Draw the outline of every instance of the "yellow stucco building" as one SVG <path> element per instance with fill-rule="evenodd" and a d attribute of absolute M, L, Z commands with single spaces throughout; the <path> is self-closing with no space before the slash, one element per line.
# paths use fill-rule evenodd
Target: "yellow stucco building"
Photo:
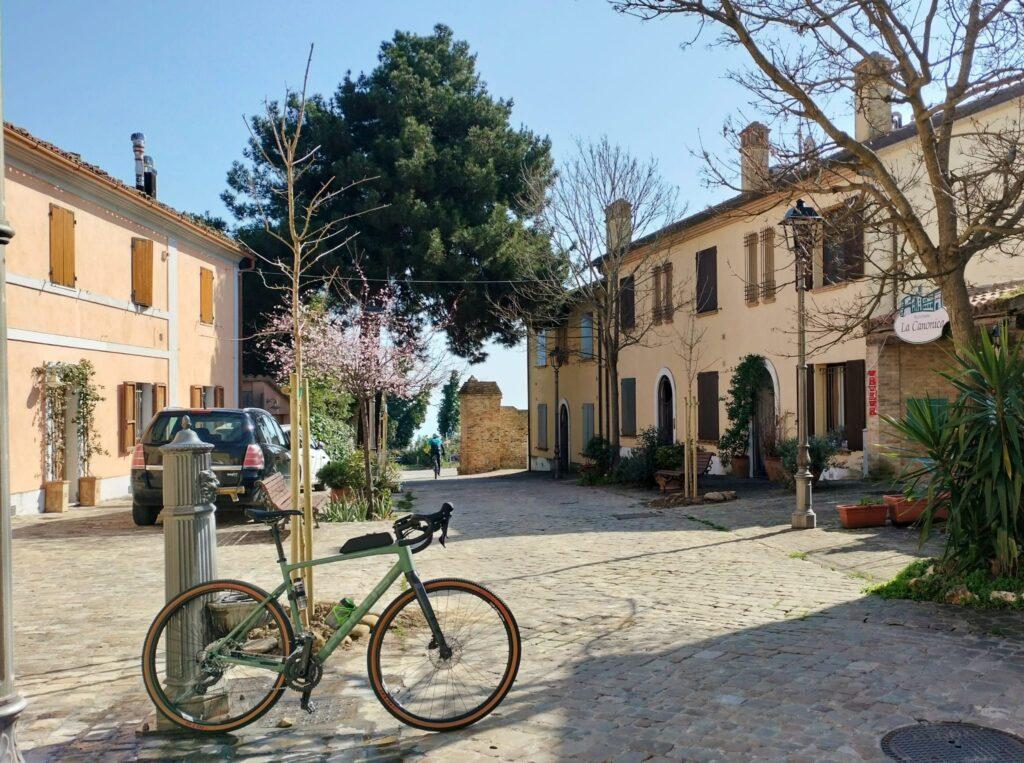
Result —
<path fill-rule="evenodd" d="M 764 357 L 764 386 L 758 397 L 758 418 L 774 418 L 785 435 L 795 435 L 797 402 L 796 294 L 794 264 L 779 223 L 798 195 L 805 197 L 826 217 L 850 200 L 825 194 L 785 194 L 759 190 L 759 179 L 769 176 L 766 126 L 753 122 L 740 136 L 741 191 L 728 200 L 680 220 L 633 243 L 620 273 L 635 280 L 629 308 L 638 316 L 662 313 L 641 344 L 623 349 L 619 363 L 621 449 L 624 454 L 637 444 L 636 435 L 649 426 L 662 429 L 667 440 L 682 440 L 683 396 L 695 397 L 698 446 L 714 453 L 728 423 L 724 404 L 733 371 L 744 356 L 754 354 Z M 557 439 L 563 467 L 586 462 L 580 453 L 591 436 L 608 434 L 608 387 L 593 310 L 585 304 L 574 309 L 563 326 L 528 336 L 529 453 L 531 469 L 552 470 Z M 905 398 L 945 388 L 933 378 L 931 362 L 918 362 L 914 376 L 878 372 L 879 347 L 870 348 L 862 330 L 810 353 L 808 378 L 810 434 L 839 433 L 843 441 L 842 466 L 825 476 L 835 478 L 859 472 L 878 455 L 879 411 L 901 413 Z M 816 248 L 806 305 L 813 316 L 841 310 L 867 293 L 883 264 L 893 261 L 893 239 L 852 224 L 825 235 Z M 900 127 L 887 102 L 857 104 L 856 138 L 868 141 L 886 164 L 914 167 L 917 146 L 912 127 Z M 967 133 L 983 122 L 990 130 L 1002 123 L 1020 129 L 1024 89 L 1015 88 L 963 110 L 954 132 Z M 972 294 L 990 293 L 993 286 L 1024 278 L 1024 259 L 996 251 L 973 258 L 966 271 Z M 569 362 L 560 368 L 557 400 L 550 351 L 553 346 L 569 346 Z M 876 317 L 892 314 L 901 295 L 892 289 L 871 313 Z M 751 474 L 763 473 L 756 432 L 750 439 Z M 666 312 L 663 301 L 674 289 L 675 299 L 691 308 Z M 686 347 L 691 337 L 700 338 L 688 361 Z M 714 458 L 711 472 L 723 470 L 721 459 Z M 927 189 L 921 186 L 907 192 L 921 194 L 922 204 Z M 964 165 L 970 158 L 962 153 L 953 162 Z M 897 404 L 877 405 L 879 396 Z M 891 336 L 880 341 L 900 342 Z"/>
<path fill-rule="evenodd" d="M 73 426 L 46 427 L 39 369 L 49 362 L 91 361 L 102 397 L 94 416 L 103 453 L 88 464 L 104 498 L 128 494 L 131 451 L 155 410 L 171 405 L 236 406 L 239 375 L 239 273 L 249 259 L 235 241 L 156 200 L 156 174 L 148 160 L 142 172 L 142 136 L 133 136 L 137 161 L 136 187 L 123 182 L 72 154 L 10 125 L 5 125 L 7 215 L 16 234 L 6 251 L 12 503 L 19 514 L 43 510 L 43 483 L 55 476 L 47 474 L 47 451 L 57 437 L 68 452 L 64 472 L 73 501 L 83 466 L 75 456 L 78 445 Z M 126 169 L 131 166 L 126 140 Z"/>

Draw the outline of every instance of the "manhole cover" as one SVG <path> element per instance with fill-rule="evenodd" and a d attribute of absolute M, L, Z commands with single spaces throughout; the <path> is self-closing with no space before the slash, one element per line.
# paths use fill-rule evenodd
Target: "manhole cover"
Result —
<path fill-rule="evenodd" d="M 936 723 L 922 723 L 893 730 L 881 740 L 882 751 L 891 758 L 909 763 L 940 761 L 944 763 L 1008 763 L 1012 761 L 1024 762 L 1024 739 L 995 729 L 965 723 L 940 722 Z"/>
<path fill-rule="evenodd" d="M 625 513 L 617 514 L 613 514 L 613 517 L 618 520 L 623 520 L 645 518 L 661 516 L 658 512 L 650 511 L 644 512 Z"/>

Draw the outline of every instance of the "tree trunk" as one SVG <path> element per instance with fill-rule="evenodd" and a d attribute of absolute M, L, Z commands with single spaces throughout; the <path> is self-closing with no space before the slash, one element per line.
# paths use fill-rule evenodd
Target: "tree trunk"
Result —
<path fill-rule="evenodd" d="M 951 334 L 956 347 L 968 347 L 974 344 L 978 338 L 978 332 L 971 305 L 965 279 L 964 267 L 960 267 L 938 280 L 944 305 L 949 315 Z"/>
<path fill-rule="evenodd" d="M 617 352 L 610 352 L 608 354 L 608 385 L 609 410 L 608 423 L 609 441 L 612 453 L 612 465 L 617 464 L 620 457 L 620 435 L 619 394 L 618 361 Z"/>
<path fill-rule="evenodd" d="M 363 442 L 365 495 L 367 503 L 368 516 L 372 517 L 373 511 L 373 484 L 371 464 L 370 445 L 370 434 L 371 418 L 370 413 L 371 407 L 366 400 L 360 400 L 360 406 L 364 432 Z"/>

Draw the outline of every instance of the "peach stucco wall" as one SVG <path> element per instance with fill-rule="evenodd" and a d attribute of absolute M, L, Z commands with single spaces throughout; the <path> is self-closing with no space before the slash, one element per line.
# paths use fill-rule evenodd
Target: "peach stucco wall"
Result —
<path fill-rule="evenodd" d="M 237 405 L 236 320 L 238 253 L 229 246 L 204 238 L 166 214 L 93 181 L 86 173 L 67 168 L 44 153 L 8 143 L 5 192 L 8 216 L 16 234 L 7 249 L 8 348 L 12 446 L 11 451 L 12 500 L 17 511 L 30 511 L 42 504 L 37 500 L 43 477 L 43 440 L 39 383 L 34 370 L 49 361 L 91 361 L 96 369 L 95 379 L 105 399 L 97 408 L 96 423 L 105 455 L 96 456 L 91 465 L 92 474 L 106 480 L 105 497 L 126 492 L 130 458 L 121 452 L 119 440 L 119 392 L 123 382 L 168 384 L 168 404 L 188 405 L 190 385 L 224 386 L 226 406 Z M 75 288 L 66 288 L 49 283 L 49 211 L 51 202 L 75 212 Z M 147 309 L 132 304 L 131 240 L 134 236 L 154 240 L 153 305 Z M 199 266 L 213 268 L 215 275 L 215 325 L 203 326 L 199 321 Z"/>

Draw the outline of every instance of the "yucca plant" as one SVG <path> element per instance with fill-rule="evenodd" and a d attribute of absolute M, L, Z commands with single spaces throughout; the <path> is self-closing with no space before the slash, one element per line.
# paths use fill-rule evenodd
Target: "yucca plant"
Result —
<path fill-rule="evenodd" d="M 922 489 L 929 501 L 922 521 L 922 540 L 928 535 L 936 509 L 948 500 L 949 514 L 944 561 L 952 572 L 985 568 L 995 575 L 1015 575 L 1019 570 L 1024 527 L 1020 511 L 1024 479 L 1024 344 L 1011 338 L 1005 326 L 1000 329 L 996 343 L 984 331 L 974 346 L 958 348 L 952 355 L 956 369 L 941 374 L 955 387 L 957 398 L 946 408 L 928 400 L 910 400 L 903 419 L 884 418 L 915 445 L 925 460 L 914 462 L 905 475 L 912 489 Z"/>

